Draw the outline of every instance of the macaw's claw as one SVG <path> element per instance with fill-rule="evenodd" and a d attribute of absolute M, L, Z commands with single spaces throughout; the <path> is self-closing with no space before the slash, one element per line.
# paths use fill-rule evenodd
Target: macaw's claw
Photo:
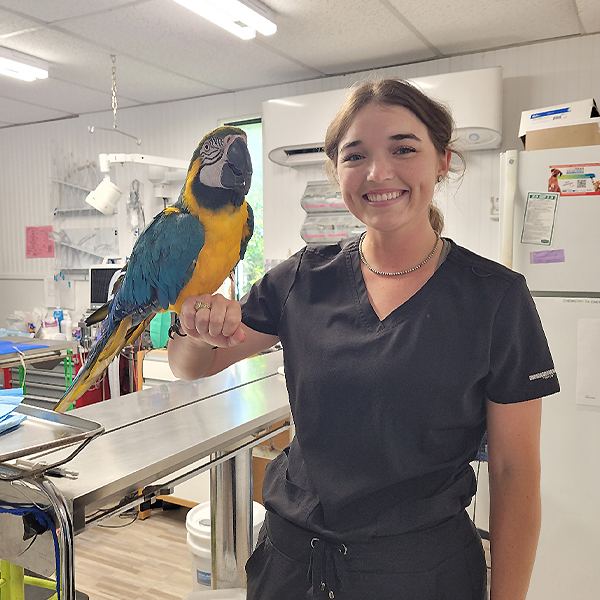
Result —
<path fill-rule="evenodd" d="M 173 340 L 173 333 L 174 333 L 181 337 L 184 337 L 188 334 L 186 334 L 181 331 L 179 318 L 176 314 L 174 324 L 169 328 L 168 337 Z"/>

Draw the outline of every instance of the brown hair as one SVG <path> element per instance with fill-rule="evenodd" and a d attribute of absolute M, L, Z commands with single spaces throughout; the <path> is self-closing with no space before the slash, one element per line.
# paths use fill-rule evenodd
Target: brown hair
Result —
<path fill-rule="evenodd" d="M 338 147 L 358 111 L 370 103 L 403 107 L 409 110 L 426 126 L 430 138 L 437 152 L 442 157 L 448 148 L 462 161 L 464 170 L 465 161 L 463 155 L 453 147 L 454 122 L 450 111 L 442 104 L 428 97 L 415 86 L 406 80 L 389 78 L 360 83 L 352 88 L 344 103 L 327 129 L 324 148 L 328 158 L 326 168 L 329 177 L 337 182 Z M 443 215 L 433 203 L 429 207 L 429 219 L 433 229 L 440 235 L 443 228 Z"/>

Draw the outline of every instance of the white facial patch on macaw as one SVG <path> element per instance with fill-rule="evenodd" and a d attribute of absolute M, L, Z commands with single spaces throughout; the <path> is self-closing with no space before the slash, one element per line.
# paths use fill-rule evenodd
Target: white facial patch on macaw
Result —
<path fill-rule="evenodd" d="M 200 181 L 207 186 L 215 188 L 222 187 L 221 180 L 222 167 L 226 161 L 224 148 L 226 147 L 227 137 L 225 140 L 219 137 L 210 137 L 204 141 L 200 150 L 201 167 L 200 174 Z"/>
<path fill-rule="evenodd" d="M 213 188 L 219 188 L 223 187 L 221 183 L 221 175 L 223 166 L 227 161 L 222 157 L 218 162 L 201 167 L 199 178 L 202 183 L 207 186 Z"/>

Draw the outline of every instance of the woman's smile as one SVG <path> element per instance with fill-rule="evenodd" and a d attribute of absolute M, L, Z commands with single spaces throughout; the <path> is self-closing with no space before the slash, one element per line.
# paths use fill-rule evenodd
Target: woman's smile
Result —
<path fill-rule="evenodd" d="M 398 198 L 402 197 L 408 194 L 408 190 L 402 190 L 398 191 L 394 191 L 380 192 L 382 191 L 369 192 L 363 195 L 363 198 L 367 201 L 371 203 L 382 203 L 390 200 L 394 200 Z"/>

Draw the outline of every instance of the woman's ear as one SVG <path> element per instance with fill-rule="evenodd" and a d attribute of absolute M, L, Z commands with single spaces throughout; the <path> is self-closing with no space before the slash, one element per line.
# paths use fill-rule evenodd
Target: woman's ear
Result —
<path fill-rule="evenodd" d="M 449 171 L 450 163 L 452 156 L 452 152 L 450 149 L 446 149 L 444 155 L 440 156 L 439 162 L 438 175 L 445 177 Z"/>

